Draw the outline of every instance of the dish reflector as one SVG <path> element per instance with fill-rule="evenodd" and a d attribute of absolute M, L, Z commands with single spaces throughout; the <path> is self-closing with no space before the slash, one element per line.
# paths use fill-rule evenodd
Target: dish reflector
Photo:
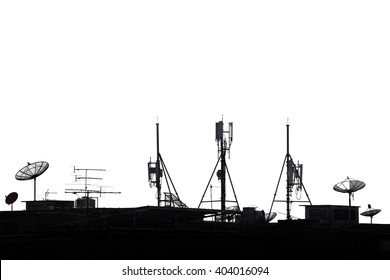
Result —
<path fill-rule="evenodd" d="M 32 163 L 28 163 L 28 165 L 19 170 L 14 177 L 18 180 L 28 180 L 33 179 L 39 176 L 45 172 L 48 169 L 49 165 L 47 162 L 43 161 L 39 161 L 39 162 Z"/>
<path fill-rule="evenodd" d="M 352 179 L 351 180 L 348 176 L 345 180 L 335 185 L 333 188 L 335 191 L 343 193 L 348 193 L 350 194 L 359 190 L 365 187 L 365 183 L 361 181 Z"/>
<path fill-rule="evenodd" d="M 372 225 L 372 221 L 373 217 L 374 216 L 380 212 L 382 211 L 379 209 L 375 209 L 371 207 L 371 204 L 368 204 L 368 209 L 364 212 L 361 213 L 362 216 L 370 217 L 371 223 Z"/>
<path fill-rule="evenodd" d="M 48 169 L 49 165 L 47 162 L 43 161 L 39 161 L 39 162 L 32 163 L 28 163 L 28 165 L 19 170 L 14 177 L 18 180 L 27 180 L 34 179 L 34 201 L 36 201 L 36 178 L 42 174 Z"/>
<path fill-rule="evenodd" d="M 18 194 L 15 192 L 10 193 L 8 196 L 7 195 L 5 200 L 6 204 L 8 204 L 9 205 L 14 203 L 17 199 L 18 198 Z"/>
<path fill-rule="evenodd" d="M 379 209 L 372 209 L 361 213 L 362 216 L 371 217 L 372 217 L 379 213 L 380 212 L 382 211 Z"/>

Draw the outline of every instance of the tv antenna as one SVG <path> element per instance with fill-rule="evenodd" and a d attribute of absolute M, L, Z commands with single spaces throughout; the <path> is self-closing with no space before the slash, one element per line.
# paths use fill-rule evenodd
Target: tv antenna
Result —
<path fill-rule="evenodd" d="M 28 162 L 27 166 L 26 166 L 21 169 L 16 173 L 15 178 L 18 180 L 29 180 L 33 179 L 34 181 L 34 201 L 36 201 L 36 178 L 41 175 L 48 169 L 49 165 L 47 162 L 43 161 L 37 161 L 39 162 L 30 163 Z"/>
<path fill-rule="evenodd" d="M 295 164 L 290 154 L 289 143 L 289 123 L 287 119 L 286 129 L 287 131 L 287 150 L 282 167 L 278 181 L 275 193 L 273 199 L 269 213 L 271 214 L 274 202 L 286 202 L 286 220 L 292 220 L 291 207 L 293 202 L 309 203 L 312 205 L 311 201 L 306 190 L 302 181 L 303 171 L 303 165 L 299 163 Z M 286 190 L 286 200 L 275 200 L 276 197 L 281 178 L 283 174 L 283 171 L 286 166 L 287 171 Z M 300 201 L 302 191 L 303 189 L 307 198 L 307 201 Z M 295 187 L 296 196 L 297 200 L 293 201 L 292 195 Z"/>
<path fill-rule="evenodd" d="M 76 173 L 76 171 L 80 171 L 85 172 L 85 175 L 83 176 L 75 175 L 75 182 L 77 182 L 80 180 L 84 180 L 84 184 L 85 188 L 84 190 L 79 190 L 76 192 L 75 193 L 74 189 L 72 193 L 76 194 L 77 193 L 83 193 L 87 195 L 87 210 L 89 207 L 89 193 L 93 192 L 87 189 L 88 184 L 88 180 L 102 180 L 102 178 L 98 177 L 89 177 L 87 173 L 92 171 L 95 172 L 100 172 L 107 171 L 104 169 L 84 168 L 76 168 L 74 165 L 73 170 L 74 168 L 74 173 Z M 67 189 L 66 192 L 68 191 Z"/>
<path fill-rule="evenodd" d="M 51 194 L 57 194 L 57 192 L 49 192 L 49 189 L 47 189 L 47 191 L 45 193 L 45 200 L 48 200 L 48 195 Z"/>
<path fill-rule="evenodd" d="M 368 209 L 360 214 L 363 216 L 370 217 L 371 221 L 371 225 L 372 223 L 373 216 L 374 216 L 380 212 L 381 212 L 381 209 L 376 209 L 372 208 L 370 204 L 368 204 Z"/>
<path fill-rule="evenodd" d="M 161 202 L 165 202 L 165 206 L 184 208 L 187 208 L 187 205 L 181 201 L 170 175 L 162 157 L 160 152 L 159 141 L 159 128 L 158 117 L 157 119 L 156 127 L 156 131 L 157 149 L 156 162 L 149 161 L 147 167 L 148 165 L 148 181 L 151 188 L 156 186 L 157 190 L 157 203 L 158 207 L 161 207 Z M 162 200 L 161 195 L 161 188 L 162 184 L 161 179 L 164 175 L 166 183 L 168 188 L 168 192 L 164 192 L 165 196 L 164 200 Z M 174 192 L 171 191 L 171 186 Z"/>
<path fill-rule="evenodd" d="M 223 223 L 226 219 L 226 209 L 227 211 L 226 203 L 235 203 L 237 206 L 229 207 L 238 211 L 240 210 L 239 204 L 237 198 L 232 181 L 228 167 L 226 163 L 226 152 L 228 152 L 230 157 L 230 150 L 233 139 L 233 123 L 229 121 L 229 130 L 225 131 L 224 128 L 223 116 L 222 121 L 216 122 L 216 140 L 218 148 L 218 159 L 214 169 L 204 192 L 201 200 L 198 206 L 198 209 L 204 203 L 210 203 L 212 208 L 213 202 L 221 202 L 221 220 Z M 214 175 L 219 163 L 221 163 L 220 168 L 217 172 L 218 179 L 221 183 L 221 195 L 220 200 L 212 200 L 212 190 L 215 186 L 210 185 L 212 179 Z M 227 174 L 232 188 L 235 200 L 226 200 L 226 175 Z M 207 191 L 210 186 L 210 201 L 205 201 L 204 198 Z"/>
<path fill-rule="evenodd" d="M 13 211 L 13 205 L 15 201 L 16 201 L 18 197 L 18 193 L 14 192 L 12 192 L 12 194 L 11 192 L 8 196 L 7 195 L 5 200 L 6 204 L 11 205 L 11 211 Z"/>

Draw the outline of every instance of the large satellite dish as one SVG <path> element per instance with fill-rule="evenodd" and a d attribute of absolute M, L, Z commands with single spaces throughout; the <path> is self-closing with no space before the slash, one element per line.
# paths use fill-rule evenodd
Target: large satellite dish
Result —
<path fill-rule="evenodd" d="M 33 179 L 34 181 L 34 202 L 36 199 L 36 178 L 41 175 L 48 169 L 49 165 L 47 162 L 43 161 L 39 161 L 39 162 L 32 163 L 28 163 L 28 165 L 19 170 L 14 177 L 18 180 L 29 180 Z"/>
<path fill-rule="evenodd" d="M 372 208 L 370 204 L 368 204 L 368 209 L 366 211 L 361 213 L 362 216 L 370 217 L 371 219 L 371 223 L 372 225 L 372 220 L 373 216 L 374 216 L 380 212 L 381 212 L 381 209 L 376 209 Z"/>
<path fill-rule="evenodd" d="M 18 196 L 19 195 L 15 192 L 11 192 L 13 193 L 10 193 L 8 196 L 7 195 L 5 200 L 6 204 L 11 205 L 11 211 L 13 211 L 13 203 L 17 200 Z"/>
<path fill-rule="evenodd" d="M 351 197 L 353 194 L 355 192 L 365 187 L 365 183 L 364 182 L 346 177 L 348 178 L 341 182 L 336 184 L 333 188 L 336 191 L 342 193 L 348 193 L 349 195 L 349 206 L 351 206 Z"/>

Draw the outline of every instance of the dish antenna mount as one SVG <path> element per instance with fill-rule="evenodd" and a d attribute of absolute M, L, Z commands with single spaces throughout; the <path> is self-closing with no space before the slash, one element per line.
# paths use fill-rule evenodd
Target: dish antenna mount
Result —
<path fill-rule="evenodd" d="M 39 162 L 29 163 L 28 161 L 28 165 L 19 170 L 14 177 L 18 180 L 29 180 L 33 179 L 34 181 L 34 201 L 36 201 L 36 178 L 41 175 L 48 169 L 49 165 L 47 162 L 43 161 L 37 161 Z"/>
<path fill-rule="evenodd" d="M 355 192 L 365 187 L 365 183 L 364 182 L 347 177 L 344 181 L 338 183 L 332 188 L 336 191 L 342 193 L 348 193 L 349 197 L 349 206 L 351 206 L 351 197 L 353 198 Z"/>
<path fill-rule="evenodd" d="M 381 209 L 376 209 L 372 208 L 370 204 L 368 204 L 368 209 L 364 212 L 361 213 L 362 216 L 370 217 L 371 221 L 371 225 L 372 224 L 372 220 L 373 216 L 374 216 L 380 212 L 381 212 Z"/>

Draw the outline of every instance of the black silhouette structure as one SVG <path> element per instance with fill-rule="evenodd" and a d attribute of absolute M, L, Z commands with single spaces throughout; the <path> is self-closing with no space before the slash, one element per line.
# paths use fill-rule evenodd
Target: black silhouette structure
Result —
<path fill-rule="evenodd" d="M 272 210 L 274 202 L 281 202 L 286 203 L 286 211 L 287 215 L 286 220 L 292 220 L 291 211 L 292 202 L 308 203 L 312 204 L 305 188 L 302 181 L 303 169 L 303 164 L 295 164 L 290 154 L 289 143 L 289 124 L 286 125 L 287 135 L 287 152 L 285 156 L 280 175 L 278 181 L 274 196 L 271 205 L 269 213 L 272 213 Z M 286 200 L 277 200 L 276 198 L 281 178 L 283 174 L 283 171 L 286 166 L 287 170 L 286 196 Z M 294 186 L 297 193 L 300 193 L 303 189 L 308 200 L 306 201 L 296 200 L 295 202 L 292 197 Z"/>
<path fill-rule="evenodd" d="M 148 179 L 150 187 L 157 187 L 157 205 L 158 207 L 162 206 L 162 202 L 164 202 L 164 206 L 187 208 L 187 205 L 181 201 L 178 193 L 176 189 L 166 166 L 160 152 L 159 137 L 159 124 L 157 121 L 156 126 L 157 154 L 156 158 L 157 158 L 156 162 L 152 162 L 151 159 L 148 163 Z M 161 179 L 164 175 L 168 191 L 164 193 L 164 201 L 161 197 L 161 193 L 162 185 Z M 172 189 L 174 192 L 173 194 Z"/>
<path fill-rule="evenodd" d="M 234 213 L 239 211 L 240 209 L 238 201 L 227 164 L 226 163 L 226 153 L 228 152 L 230 158 L 230 150 L 231 144 L 233 140 L 233 124 L 231 121 L 229 124 L 229 130 L 224 132 L 224 125 L 223 120 L 216 123 L 216 139 L 218 147 L 218 159 L 216 164 L 202 197 L 198 207 L 199 208 L 204 204 L 210 203 L 212 209 L 212 204 L 220 202 L 221 215 L 219 219 L 223 222 L 226 221 L 227 215 L 227 210 L 226 203 L 232 203 L 236 204 L 232 206 L 229 209 L 234 211 L 229 215 L 229 219 L 231 219 L 234 217 Z M 220 168 L 217 172 L 218 179 L 221 183 L 220 190 L 221 188 L 221 195 L 219 200 L 212 199 L 212 187 L 210 184 L 213 177 L 217 168 L 220 162 Z M 227 174 L 230 182 L 235 200 L 226 200 L 226 175 Z M 204 200 L 206 193 L 210 187 L 210 200 Z"/>
<path fill-rule="evenodd" d="M 145 206 L 133 208 L 111 208 L 75 207 L 74 201 L 60 201 L 52 200 L 34 201 L 26 205 L 26 211 L 0 211 L 0 259 L 172 259 L 305 259 L 390 259 L 390 224 L 367 224 L 359 224 L 358 206 L 326 205 L 305 205 L 305 219 L 292 220 L 289 195 L 294 187 L 304 189 L 302 182 L 302 169 L 292 161 L 288 146 L 284 164 L 287 168 L 287 209 L 290 214 L 288 219 L 270 223 L 275 216 L 274 212 L 257 211 L 253 206 L 234 210 L 222 205 L 220 209 L 191 208 L 181 202 L 177 193 L 169 192 L 165 200 L 161 198 L 161 179 L 163 173 L 167 183 L 170 177 L 159 151 L 157 123 L 157 161 L 148 163 L 148 182 L 159 191 L 157 206 Z M 229 139 L 223 138 L 223 125 L 217 123 L 217 137 L 219 148 L 219 159 L 213 173 L 220 162 L 223 169 L 230 178 L 225 159 Z M 13 200 L 10 194 L 6 200 L 7 204 Z M 223 171 L 218 175 L 222 182 Z M 351 212 L 355 222 L 351 224 Z M 229 137 L 233 137 L 229 128 Z M 85 188 L 81 191 L 93 191 Z M 368 212 L 371 218 L 374 212 Z M 372 210 L 370 204 L 368 211 Z"/>

